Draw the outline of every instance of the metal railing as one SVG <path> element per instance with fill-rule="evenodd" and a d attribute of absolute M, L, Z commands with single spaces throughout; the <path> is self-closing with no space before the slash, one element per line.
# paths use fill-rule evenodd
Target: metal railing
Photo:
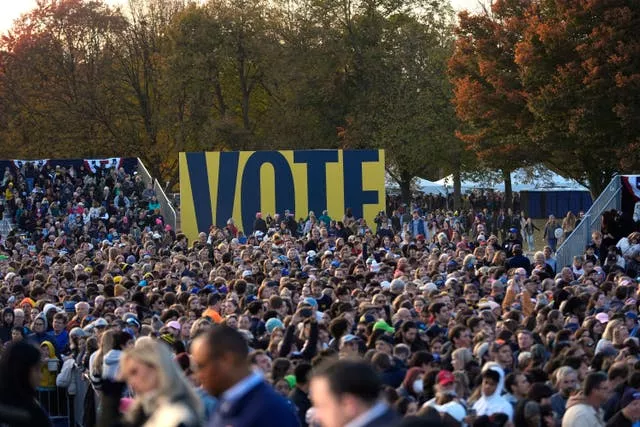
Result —
<path fill-rule="evenodd" d="M 591 207 L 585 214 L 583 219 L 557 250 L 556 255 L 558 270 L 571 264 L 574 256 L 583 254 L 586 245 L 590 243 L 592 232 L 601 230 L 601 219 L 603 212 L 613 209 L 621 209 L 622 182 L 620 176 L 615 176 L 603 191 L 593 203 Z"/>
<path fill-rule="evenodd" d="M 158 181 L 152 177 L 140 158 L 138 158 L 138 172 L 145 185 L 152 185 L 160 205 L 160 210 L 163 217 L 164 217 L 165 223 L 171 225 L 174 230 L 176 230 L 177 224 L 177 214 L 170 200 L 167 196 L 162 186 Z"/>

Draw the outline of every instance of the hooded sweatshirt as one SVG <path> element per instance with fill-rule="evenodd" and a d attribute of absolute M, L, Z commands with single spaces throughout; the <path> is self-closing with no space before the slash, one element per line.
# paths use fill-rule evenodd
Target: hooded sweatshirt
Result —
<path fill-rule="evenodd" d="M 111 349 L 105 356 L 103 361 L 102 374 L 102 379 L 107 380 L 116 381 L 119 373 L 120 363 L 120 359 L 122 354 L 122 350 Z"/>
<path fill-rule="evenodd" d="M 46 360 L 42 365 L 41 369 L 42 377 L 40 384 L 40 387 L 45 387 L 47 388 L 56 387 L 57 368 L 55 371 L 50 371 Z M 43 341 L 39 346 L 46 346 L 48 350 L 48 358 L 57 360 L 54 345 L 49 341 Z"/>
<path fill-rule="evenodd" d="M 496 362 L 488 362 L 482 369 L 483 373 L 489 370 L 491 370 L 499 374 L 499 381 L 495 391 L 491 396 L 486 396 L 483 394 L 479 400 L 474 403 L 473 407 L 476 411 L 478 416 L 486 415 L 489 416 L 498 413 L 503 413 L 507 415 L 512 422 L 513 418 L 513 406 L 501 395 L 504 388 L 505 372 Z"/>
<path fill-rule="evenodd" d="M 46 341 L 55 341 L 51 333 L 47 332 L 48 322 L 44 313 L 40 313 L 36 318 L 44 320 L 44 332 L 40 333 L 32 332 L 27 338 L 33 342 L 40 344 Z"/>
<path fill-rule="evenodd" d="M 8 307 L 2 310 L 2 317 L 0 321 L 2 325 L 0 328 L 0 340 L 3 344 L 11 339 L 11 330 L 13 326 L 13 319 L 10 324 L 5 323 L 5 315 L 10 314 L 13 316 L 13 308 Z"/>

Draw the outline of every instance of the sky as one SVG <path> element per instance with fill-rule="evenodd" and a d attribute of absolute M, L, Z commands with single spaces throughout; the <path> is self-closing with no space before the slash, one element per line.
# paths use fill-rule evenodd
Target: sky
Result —
<path fill-rule="evenodd" d="M 36 0 L 0 0 L 0 33 L 3 33 L 10 29 L 14 20 L 20 17 L 20 15 L 30 10 L 36 6 Z M 468 9 L 475 10 L 478 4 L 478 0 L 451 0 L 452 7 L 457 10 Z M 106 3 L 114 5 L 123 4 L 126 0 L 105 0 Z"/>

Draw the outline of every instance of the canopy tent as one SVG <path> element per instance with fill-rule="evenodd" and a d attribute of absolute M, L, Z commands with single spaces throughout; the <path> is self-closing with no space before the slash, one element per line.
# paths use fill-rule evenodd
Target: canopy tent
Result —
<path fill-rule="evenodd" d="M 524 169 L 519 169 L 511 173 L 512 185 L 512 190 L 517 192 L 526 191 L 587 191 L 589 190 L 576 181 L 571 179 L 565 178 L 545 168 L 541 168 L 531 174 Z M 477 189 L 492 189 L 496 191 L 504 191 L 504 181 L 497 182 L 489 180 L 475 179 L 463 179 L 461 185 L 461 190 L 463 193 Z M 445 187 L 449 192 L 453 192 L 453 175 L 448 176 L 435 182 L 435 184 Z"/>
<path fill-rule="evenodd" d="M 446 191 L 443 186 L 431 181 L 422 178 L 418 178 L 416 184 L 417 188 L 422 192 L 428 194 L 440 194 L 445 195 Z"/>
<path fill-rule="evenodd" d="M 414 184 L 415 189 L 427 194 L 439 194 L 446 195 L 446 191 L 443 186 L 428 180 L 420 178 L 416 178 Z M 385 186 L 389 191 L 394 192 L 399 192 L 399 186 L 397 182 L 387 173 L 385 177 Z"/>

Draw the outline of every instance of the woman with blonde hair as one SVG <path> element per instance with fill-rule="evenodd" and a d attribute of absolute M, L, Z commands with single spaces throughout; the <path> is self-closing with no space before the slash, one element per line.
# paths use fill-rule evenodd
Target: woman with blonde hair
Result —
<path fill-rule="evenodd" d="M 473 360 L 473 354 L 470 349 L 466 348 L 460 348 L 453 351 L 451 355 L 451 363 L 454 369 L 454 373 L 457 372 L 465 372 L 465 368 L 467 364 Z"/>
<path fill-rule="evenodd" d="M 617 319 L 613 319 L 608 321 L 602 337 L 598 342 L 596 348 L 596 354 L 602 351 L 607 347 L 612 347 L 614 343 L 614 333 L 620 326 L 624 326 L 624 324 L 621 320 Z"/>
<path fill-rule="evenodd" d="M 115 386 L 109 393 L 105 392 L 100 427 L 122 426 L 131 427 L 200 427 L 203 423 L 203 406 L 193 387 L 176 362 L 167 346 L 148 337 L 141 337 L 134 346 L 125 350 L 122 356 L 121 366 L 122 378 L 134 392 L 136 397 L 127 409 L 122 420 L 113 418 L 118 412 L 120 393 Z"/>

